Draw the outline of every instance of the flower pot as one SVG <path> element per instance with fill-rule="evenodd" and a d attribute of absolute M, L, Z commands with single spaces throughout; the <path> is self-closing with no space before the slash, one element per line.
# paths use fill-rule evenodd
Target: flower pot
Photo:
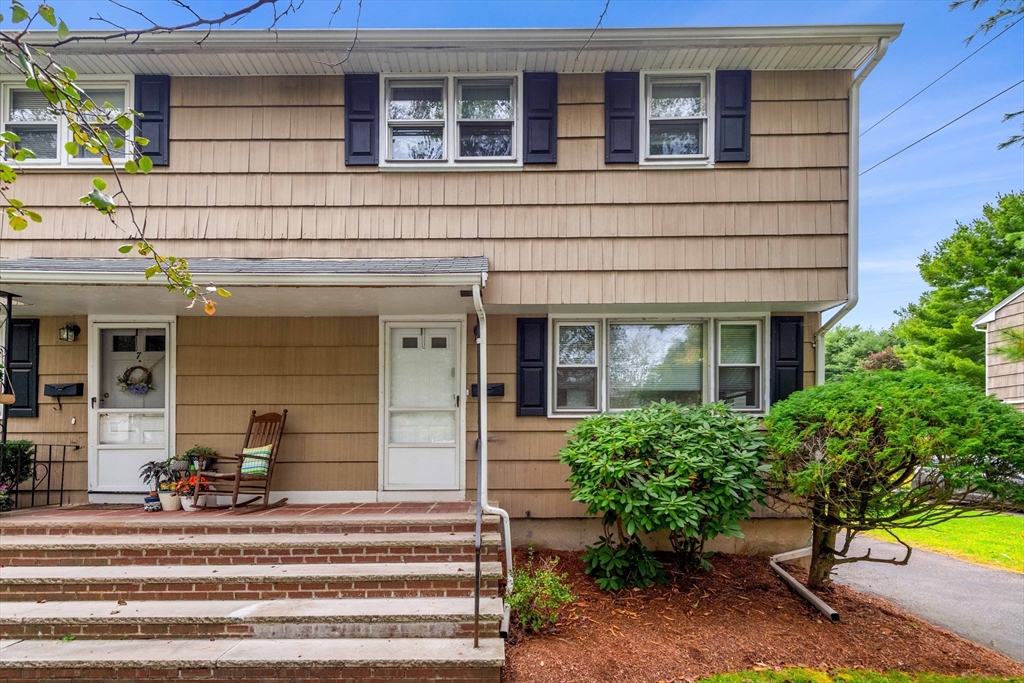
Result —
<path fill-rule="evenodd" d="M 192 497 L 180 497 L 181 509 L 185 511 L 190 512 L 195 511 L 197 508 Z"/>
<path fill-rule="evenodd" d="M 182 509 L 182 499 L 178 497 L 176 493 L 170 492 L 165 492 L 161 491 L 158 494 L 162 507 L 164 511 L 174 511 Z"/>

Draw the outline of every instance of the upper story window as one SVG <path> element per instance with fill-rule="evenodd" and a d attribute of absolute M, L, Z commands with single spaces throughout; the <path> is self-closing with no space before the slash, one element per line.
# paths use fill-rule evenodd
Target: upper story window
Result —
<path fill-rule="evenodd" d="M 102 165 L 99 154 L 93 154 L 80 145 L 73 156 L 66 146 L 73 141 L 71 133 L 62 117 L 54 109 L 41 92 L 13 84 L 3 86 L 2 99 L 2 128 L 19 136 L 18 148 L 27 148 L 35 154 L 35 158 L 20 163 L 27 166 L 95 166 Z M 87 119 L 93 124 L 110 119 L 112 113 L 126 111 L 131 100 L 131 84 L 127 81 L 111 81 L 107 82 L 85 82 L 80 84 L 95 107 L 93 115 L 87 115 Z M 117 125 L 104 125 L 103 129 L 113 137 L 126 135 Z M 125 160 L 125 147 L 109 149 L 112 160 Z M 128 131 L 130 137 L 134 132 Z"/>
<path fill-rule="evenodd" d="M 668 75 L 646 74 L 644 80 L 644 126 L 643 161 L 656 163 L 673 162 L 709 163 L 712 134 L 709 113 L 711 106 L 709 94 L 711 90 L 710 75 Z"/>
<path fill-rule="evenodd" d="M 764 320 L 555 320 L 551 326 L 553 367 L 551 415 L 575 415 L 637 408 L 663 400 L 685 405 L 698 405 L 706 401 L 721 400 L 738 410 L 760 411 L 764 404 L 763 342 Z"/>
<path fill-rule="evenodd" d="M 467 77 L 448 76 L 434 79 L 387 78 L 383 90 L 387 124 L 384 128 L 385 165 L 413 167 L 421 165 L 433 166 L 485 164 L 503 164 L 516 165 L 520 164 L 519 119 L 519 78 L 514 76 L 500 77 Z"/>

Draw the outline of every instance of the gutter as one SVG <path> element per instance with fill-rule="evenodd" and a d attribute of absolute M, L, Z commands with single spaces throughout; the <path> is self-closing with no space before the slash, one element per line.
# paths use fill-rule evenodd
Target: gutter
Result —
<path fill-rule="evenodd" d="M 477 348 L 478 358 L 478 460 L 477 473 L 478 485 L 477 492 L 478 510 L 477 533 L 479 538 L 480 514 L 493 514 L 499 516 L 502 521 L 506 560 L 506 594 L 510 593 L 512 588 L 512 550 L 510 524 L 510 518 L 507 511 L 490 505 L 488 499 L 488 431 L 487 410 L 488 406 L 487 395 L 487 320 L 482 301 L 480 284 L 474 284 L 472 290 L 474 306 L 478 320 Z"/>
<path fill-rule="evenodd" d="M 854 79 L 849 92 L 849 123 L 848 172 L 849 178 L 848 201 L 848 258 L 847 262 L 848 282 L 848 292 L 846 301 L 839 310 L 820 326 L 815 335 L 813 343 L 815 351 L 815 384 L 820 385 L 825 384 L 825 334 L 849 313 L 859 301 L 859 116 L 860 86 L 884 56 L 891 41 L 890 37 L 881 37 L 870 61 Z"/>
<path fill-rule="evenodd" d="M 303 286 L 403 287 L 410 286 L 455 287 L 467 287 L 479 285 L 482 273 L 446 274 L 326 274 L 322 273 L 294 274 L 216 273 L 192 271 L 193 281 L 212 281 L 223 286 L 252 286 L 256 287 Z M 167 282 L 157 275 L 147 281 L 141 272 L 130 272 L 14 271 L 4 270 L 0 261 L 0 280 L 6 284 L 50 284 L 99 285 L 153 285 L 165 287 Z"/>

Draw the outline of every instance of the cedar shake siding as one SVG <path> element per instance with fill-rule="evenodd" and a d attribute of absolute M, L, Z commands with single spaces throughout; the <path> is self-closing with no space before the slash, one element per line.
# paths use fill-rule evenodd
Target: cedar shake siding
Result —
<path fill-rule="evenodd" d="M 838 302 L 847 295 L 847 94 L 852 79 L 849 71 L 752 72 L 749 162 L 718 162 L 713 169 L 669 169 L 605 163 L 603 74 L 558 75 L 557 163 L 526 165 L 521 170 L 389 172 L 373 166 L 345 166 L 344 77 L 176 77 L 171 79 L 170 161 L 147 176 L 125 177 L 127 190 L 164 253 L 188 257 L 402 257 L 487 256 L 491 275 L 483 295 L 487 305 L 794 302 Z M 17 185 L 20 199 L 39 208 L 44 223 L 5 237 L 4 257 L 111 257 L 124 238 L 101 214 L 77 204 L 93 172 L 49 170 L 26 173 Z"/>
<path fill-rule="evenodd" d="M 995 319 L 987 324 L 986 339 L 987 356 L 986 361 L 986 392 L 1015 406 L 1024 411 L 1024 362 L 1011 363 L 1003 356 L 992 352 L 995 348 L 1003 344 L 1002 334 L 1005 329 L 1024 329 L 1024 292 L 1001 307 L 995 314 Z"/>

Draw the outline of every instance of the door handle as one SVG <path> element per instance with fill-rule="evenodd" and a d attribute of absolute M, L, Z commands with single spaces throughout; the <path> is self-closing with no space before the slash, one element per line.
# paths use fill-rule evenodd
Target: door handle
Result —
<path fill-rule="evenodd" d="M 91 400 L 91 406 L 94 410 L 96 408 L 97 400 L 97 398 L 96 397 L 92 397 Z"/>
<path fill-rule="evenodd" d="M 454 396 L 456 404 L 456 408 L 460 408 L 460 397 L 458 394 L 454 394 Z"/>

